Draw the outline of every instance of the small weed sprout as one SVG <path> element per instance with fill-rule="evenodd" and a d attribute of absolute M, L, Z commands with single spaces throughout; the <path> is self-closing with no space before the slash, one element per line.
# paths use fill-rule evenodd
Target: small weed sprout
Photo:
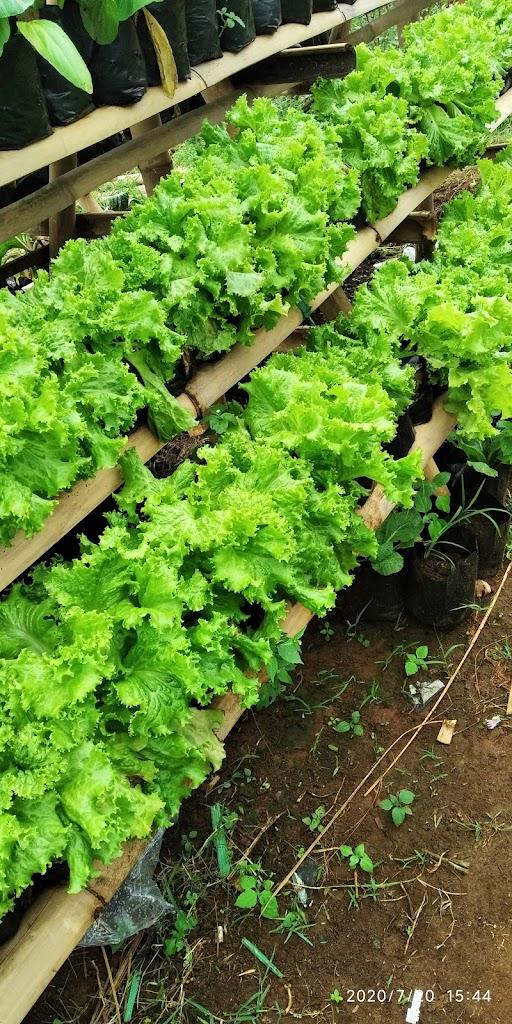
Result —
<path fill-rule="evenodd" d="M 347 859 L 349 863 L 349 867 L 353 870 L 359 868 L 369 874 L 373 874 L 374 866 L 373 862 L 365 850 L 364 844 L 360 843 L 354 848 L 348 845 L 342 845 L 339 849 L 339 853 L 340 859 Z"/>
<path fill-rule="evenodd" d="M 391 794 L 386 798 L 379 802 L 379 806 L 384 810 L 390 813 L 393 822 L 397 828 L 402 825 L 407 815 L 412 815 L 411 805 L 415 799 L 415 795 L 411 790 L 402 789 L 396 794 Z"/>
<path fill-rule="evenodd" d="M 325 806 L 319 805 L 311 814 L 302 818 L 303 823 L 307 825 L 308 829 L 312 832 L 319 832 L 323 831 L 323 827 L 322 822 L 327 813 Z"/>
<path fill-rule="evenodd" d="M 253 909 L 259 905 L 261 909 L 261 916 L 270 920 L 276 920 L 279 916 L 279 909 L 277 900 L 273 893 L 273 883 L 271 879 L 265 877 L 260 864 L 247 861 L 241 865 L 239 880 L 241 891 L 235 902 L 237 908 L 246 910 Z"/>
<path fill-rule="evenodd" d="M 427 645 L 424 645 L 417 647 L 415 651 L 407 653 L 405 660 L 405 672 L 408 677 L 416 674 L 421 670 L 426 670 L 429 665 L 428 656 L 429 650 Z"/>
<path fill-rule="evenodd" d="M 350 720 L 343 720 L 333 717 L 329 718 L 329 724 L 333 727 L 336 732 L 343 734 L 349 734 L 353 736 L 362 736 L 364 733 L 364 727 L 361 722 L 361 714 L 359 710 L 354 710 L 351 714 Z"/>

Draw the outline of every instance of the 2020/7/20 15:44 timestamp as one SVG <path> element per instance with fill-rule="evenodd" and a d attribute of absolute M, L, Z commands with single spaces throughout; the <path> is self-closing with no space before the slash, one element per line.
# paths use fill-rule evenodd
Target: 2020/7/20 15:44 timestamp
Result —
<path fill-rule="evenodd" d="M 489 989 L 466 990 L 462 989 L 450 989 L 447 993 L 450 1003 L 454 1003 L 473 1002 L 478 1003 L 482 1002 L 491 1003 L 491 994 Z"/>

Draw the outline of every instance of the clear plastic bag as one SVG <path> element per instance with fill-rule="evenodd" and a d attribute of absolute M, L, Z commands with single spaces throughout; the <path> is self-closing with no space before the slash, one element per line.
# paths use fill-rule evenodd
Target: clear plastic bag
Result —
<path fill-rule="evenodd" d="M 159 857 L 162 840 L 165 830 L 161 829 L 156 834 L 121 886 L 80 942 L 80 946 L 118 945 L 128 938 L 143 930 L 151 927 L 168 914 L 175 911 L 175 905 L 164 898 L 153 877 Z"/>

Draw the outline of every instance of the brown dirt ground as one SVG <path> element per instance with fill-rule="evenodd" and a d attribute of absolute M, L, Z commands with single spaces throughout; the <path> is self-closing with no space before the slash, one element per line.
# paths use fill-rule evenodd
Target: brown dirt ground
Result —
<path fill-rule="evenodd" d="M 318 872 L 306 914 L 308 944 L 294 934 L 287 940 L 256 912 L 236 910 L 237 884 L 219 880 L 209 810 L 215 801 L 240 815 L 228 837 L 234 862 L 259 835 L 252 855 L 278 883 L 313 837 L 302 819 L 322 804 L 330 811 L 341 804 L 386 746 L 420 720 L 404 696 L 404 656 L 395 654 L 386 670 L 382 663 L 398 645 L 428 644 L 432 658 L 460 643 L 430 674 L 445 680 L 478 626 L 478 614 L 449 634 L 440 635 L 410 622 L 359 626 L 351 631 L 339 611 L 330 617 L 331 639 L 319 623 L 304 636 L 304 663 L 285 699 L 260 712 L 247 714 L 228 739 L 226 760 L 217 778 L 186 801 L 177 827 L 167 833 L 160 871 L 161 884 L 183 907 L 187 891 L 197 893 L 198 926 L 189 933 L 185 951 L 166 960 L 161 943 L 173 932 L 172 917 L 109 958 L 121 1008 L 117 1016 L 101 950 L 76 951 L 28 1017 L 25 1024 L 104 1024 L 121 1021 L 130 980 L 136 968 L 143 972 L 133 1024 L 265 1022 L 301 1020 L 403 1024 L 407 1007 L 399 1002 L 400 990 L 430 989 L 433 1001 L 423 1006 L 419 1024 L 484 1021 L 505 1024 L 512 1020 L 512 887 L 509 876 L 512 793 L 510 785 L 511 731 L 506 723 L 488 732 L 483 719 L 505 711 L 512 675 L 512 576 L 467 662 L 438 714 L 371 798 L 357 797 L 344 816 L 324 835 L 311 862 Z M 376 899 L 370 898 L 367 879 L 360 871 L 356 896 L 353 875 L 335 852 L 339 844 L 364 842 L 375 863 Z M 380 797 L 405 787 L 417 794 L 412 815 L 397 829 L 378 806 Z M 364 700 L 371 682 L 379 683 L 379 701 L 362 707 L 363 737 L 348 739 L 334 730 L 329 718 L 346 718 Z M 241 941 L 245 936 L 275 960 L 283 979 L 267 976 Z M 270 988 L 260 1012 L 234 1017 L 237 1010 L 259 987 Z M 435 741 L 442 718 L 458 719 L 453 742 L 446 748 Z M 288 887 L 280 896 L 281 915 L 296 905 L 296 891 Z M 218 1016 L 203 1015 L 186 1004 L 191 998 Z M 387 997 L 386 1005 L 372 1001 L 375 989 Z M 216 944 L 217 925 L 224 927 L 224 942 Z M 330 995 L 337 988 L 344 1002 L 331 1003 Z M 447 862 L 469 864 L 465 874 Z M 462 990 L 463 1002 L 456 1002 L 455 990 Z"/>

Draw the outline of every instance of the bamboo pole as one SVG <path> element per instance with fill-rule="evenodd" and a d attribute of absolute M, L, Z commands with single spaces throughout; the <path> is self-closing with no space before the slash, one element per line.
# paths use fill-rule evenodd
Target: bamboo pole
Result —
<path fill-rule="evenodd" d="M 51 259 L 55 257 L 63 244 L 69 239 L 74 237 L 76 213 L 75 200 L 73 199 L 68 205 L 62 208 L 52 216 L 49 217 L 49 251 Z M 76 153 L 56 161 L 49 166 L 49 185 L 58 185 L 61 177 L 77 168 L 77 157 Z M 49 212 L 46 210 L 45 219 Z"/>
<path fill-rule="evenodd" d="M 168 150 L 164 149 L 161 152 L 150 157 L 147 154 L 138 162 L 147 196 L 151 196 L 160 179 L 171 172 L 171 162 Z M 160 129 L 162 125 L 160 114 L 156 113 L 145 119 L 135 124 L 131 128 L 132 139 L 144 139 L 151 131 Z"/>

